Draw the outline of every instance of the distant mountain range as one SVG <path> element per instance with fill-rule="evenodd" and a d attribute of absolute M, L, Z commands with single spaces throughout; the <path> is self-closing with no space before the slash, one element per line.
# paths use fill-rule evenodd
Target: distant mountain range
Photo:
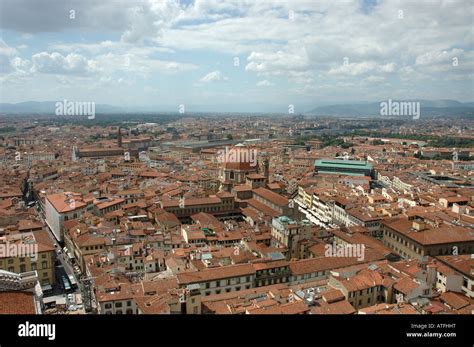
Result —
<path fill-rule="evenodd" d="M 470 117 L 474 116 L 474 102 L 463 103 L 455 100 L 394 100 L 391 102 L 420 102 L 420 115 L 439 116 L 466 116 Z M 306 115 L 327 116 L 380 116 L 382 102 L 388 102 L 388 100 L 383 100 L 379 102 L 367 103 L 359 103 L 341 104 L 329 105 L 317 107 L 305 113 Z"/>
<path fill-rule="evenodd" d="M 42 102 L 30 101 L 25 102 L 17 103 L 0 103 L 0 114 L 29 114 L 33 113 L 44 114 L 54 114 L 56 110 L 56 101 L 48 101 Z M 105 104 L 95 104 L 95 113 L 110 113 L 119 112 L 122 110 L 120 108 Z"/>
<path fill-rule="evenodd" d="M 329 104 L 313 107 L 306 105 L 295 105 L 295 114 L 302 113 L 308 116 L 328 116 L 349 117 L 380 116 L 381 107 L 380 103 L 389 100 L 383 100 L 379 102 L 368 102 Z M 430 116 L 448 116 L 474 118 L 474 102 L 468 102 L 464 103 L 454 100 L 404 100 L 402 101 L 420 102 L 420 110 L 421 116 L 425 115 Z M 230 113 L 234 112 L 255 113 L 278 113 L 283 114 L 287 113 L 288 106 L 284 105 L 248 104 L 224 105 L 186 105 L 186 112 L 215 113 Z M 29 101 L 18 103 L 0 103 L 0 114 L 54 114 L 56 109 L 56 101 L 48 101 L 42 102 Z M 178 112 L 178 107 L 174 105 L 148 106 L 136 107 L 129 106 L 125 107 L 113 106 L 108 104 L 95 104 L 95 114 L 120 113 L 151 112 Z M 399 101 L 395 99 L 391 101 Z"/>
<path fill-rule="evenodd" d="M 192 104 L 185 104 L 185 111 L 195 113 L 230 113 L 234 112 L 239 113 L 285 113 L 288 109 L 288 105 L 270 105 L 253 103 L 255 104 L 210 104 L 206 105 Z M 42 102 L 28 101 L 19 103 L 0 103 L 0 114 L 54 114 L 56 109 L 55 105 L 57 101 L 48 101 Z M 114 106 L 106 104 L 96 104 L 95 108 L 96 114 L 119 113 L 159 112 L 174 113 L 178 113 L 178 109 L 179 105 L 161 105 L 153 106 L 149 105 L 139 106 Z M 304 105 L 301 111 L 306 110 L 312 106 Z"/>

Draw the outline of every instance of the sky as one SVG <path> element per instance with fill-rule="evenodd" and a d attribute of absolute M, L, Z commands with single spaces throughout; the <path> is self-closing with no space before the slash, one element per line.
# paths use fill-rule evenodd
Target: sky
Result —
<path fill-rule="evenodd" d="M 335 0 L 323 1 L 275 0 L 203 0 L 185 1 L 163 0 L 132 1 L 120 0 L 0 0 L 0 103 L 64 100 L 85 101 L 130 107 L 148 106 L 178 109 L 179 105 L 220 105 L 234 112 L 245 105 L 258 109 L 285 109 L 291 104 L 298 113 L 320 104 L 399 99 L 452 99 L 464 102 L 474 100 L 474 3 L 469 0 L 399 0 Z"/>

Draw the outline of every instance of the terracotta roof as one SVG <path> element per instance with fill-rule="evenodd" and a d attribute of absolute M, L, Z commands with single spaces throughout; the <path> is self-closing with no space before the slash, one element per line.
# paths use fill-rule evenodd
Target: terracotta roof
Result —
<path fill-rule="evenodd" d="M 265 188 L 259 187 L 261 188 L 254 189 L 253 192 L 264 199 L 269 201 L 279 206 L 288 206 L 289 200 L 285 197 L 272 191 Z"/>
<path fill-rule="evenodd" d="M 354 314 L 356 311 L 352 305 L 346 300 L 342 300 L 337 302 L 329 303 L 323 301 L 321 302 L 316 306 L 311 309 L 311 313 L 314 314 Z"/>
<path fill-rule="evenodd" d="M 76 194 L 71 193 L 69 199 L 66 193 L 58 193 L 56 194 L 52 194 L 47 196 L 46 198 L 56 210 L 59 213 L 63 213 L 70 212 L 75 210 L 86 206 L 86 203 Z"/>
<path fill-rule="evenodd" d="M 220 204 L 222 201 L 219 197 L 215 196 L 213 197 L 211 196 L 207 198 L 189 198 L 184 200 L 184 206 L 205 205 L 216 204 Z M 164 200 L 160 203 L 162 203 L 163 208 L 170 207 L 179 207 L 180 203 L 181 202 L 177 199 L 173 199 L 175 200 Z"/>
<path fill-rule="evenodd" d="M 394 219 L 383 221 L 383 224 L 422 245 L 431 245 L 449 243 L 474 241 L 474 232 L 471 231 L 465 228 L 446 225 L 440 225 L 439 227 L 418 231 L 412 230 L 412 221 L 410 221 L 406 218 L 394 218 Z"/>
<path fill-rule="evenodd" d="M 215 268 L 211 268 L 200 271 L 193 272 L 181 273 L 177 274 L 178 282 L 181 284 L 187 284 L 204 282 L 211 281 L 219 279 L 229 278 L 241 276 L 246 276 L 255 274 L 255 268 L 250 264 L 240 264 L 236 265 L 233 265 Z"/>
<path fill-rule="evenodd" d="M 18 292 L 9 291 L 5 292 L 0 292 L 0 314 L 37 314 L 34 299 L 33 293 L 27 292 Z"/>
<path fill-rule="evenodd" d="M 460 309 L 471 304 L 467 297 L 464 296 L 460 294 L 452 292 L 444 292 L 439 297 L 440 301 L 446 304 L 452 308 L 456 310 Z"/>
<path fill-rule="evenodd" d="M 332 270 L 353 265 L 365 263 L 383 259 L 383 255 L 379 253 L 368 250 L 365 255 L 364 260 L 359 261 L 356 257 L 327 257 L 313 258 L 294 261 L 290 263 L 290 270 L 293 275 L 299 275 L 317 272 L 322 271 Z"/>

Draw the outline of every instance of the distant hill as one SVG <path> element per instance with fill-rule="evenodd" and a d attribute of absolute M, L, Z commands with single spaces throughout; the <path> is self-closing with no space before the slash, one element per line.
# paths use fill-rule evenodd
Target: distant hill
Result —
<path fill-rule="evenodd" d="M 462 103 L 455 100 L 400 100 L 404 101 L 420 102 L 421 115 L 438 116 L 470 117 L 474 117 L 474 102 Z M 362 103 L 340 104 L 322 106 L 314 108 L 304 114 L 310 115 L 325 116 L 380 116 L 380 103 L 389 100 L 384 100 L 374 103 Z M 401 101 L 393 99 L 392 101 Z"/>
<path fill-rule="evenodd" d="M 233 104 L 228 103 L 226 104 L 185 104 L 186 113 L 270 113 L 287 114 L 288 110 L 288 105 L 279 105 L 259 103 L 255 103 L 241 104 L 243 103 Z M 56 101 L 37 102 L 32 101 L 17 103 L 0 103 L 0 114 L 54 114 Z M 96 113 L 100 114 L 115 113 L 128 113 L 155 112 L 178 113 L 178 105 L 169 104 L 159 105 L 118 106 L 114 106 L 106 104 L 96 104 Z M 302 105 L 298 105 L 297 113 L 312 106 L 309 103 Z"/>
<path fill-rule="evenodd" d="M 317 107 L 305 104 L 296 105 L 298 114 L 304 110 L 311 109 L 303 115 L 314 116 L 361 117 L 366 116 L 380 116 L 380 102 L 359 102 L 357 103 L 351 103 L 328 105 L 321 104 Z M 284 115 L 288 113 L 288 105 L 273 105 L 254 103 L 249 104 L 206 104 L 208 105 L 192 104 L 186 105 L 186 113 L 210 113 L 214 112 L 221 113 L 272 113 Z M 420 102 L 421 116 L 450 116 L 474 119 L 474 102 L 463 103 L 455 100 L 402 100 Z M 42 102 L 28 101 L 19 103 L 0 103 L 0 114 L 54 114 L 56 109 L 55 105 L 57 101 L 48 101 Z M 96 114 L 130 113 L 149 112 L 166 112 L 177 113 L 178 109 L 176 105 L 138 106 L 130 106 L 122 107 L 105 104 L 96 104 L 95 110 Z"/>
<path fill-rule="evenodd" d="M 0 113 L 7 114 L 22 114 L 33 113 L 43 114 L 45 113 L 54 114 L 56 109 L 56 101 L 47 101 L 43 102 L 29 101 L 28 102 L 14 103 L 0 103 Z M 113 106 L 105 104 L 95 104 L 95 113 L 108 113 L 117 112 L 121 110 L 120 108 Z"/>

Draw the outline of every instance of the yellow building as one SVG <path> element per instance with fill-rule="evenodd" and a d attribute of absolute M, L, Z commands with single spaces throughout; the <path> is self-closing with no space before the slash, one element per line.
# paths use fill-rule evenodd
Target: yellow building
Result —
<path fill-rule="evenodd" d="M 21 233 L 4 236 L 0 238 L 0 269 L 16 273 L 21 273 L 31 271 L 37 271 L 39 283 L 43 286 L 48 285 L 53 285 L 55 282 L 55 273 L 54 269 L 55 255 L 55 251 L 53 243 L 46 230 L 43 230 L 33 232 Z"/>

